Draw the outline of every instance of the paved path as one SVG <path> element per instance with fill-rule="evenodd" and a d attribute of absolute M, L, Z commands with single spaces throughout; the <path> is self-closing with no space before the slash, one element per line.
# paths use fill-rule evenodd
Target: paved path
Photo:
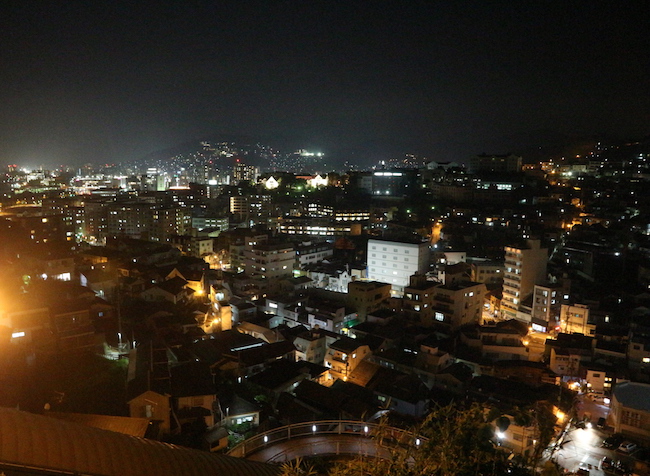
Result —
<path fill-rule="evenodd" d="M 356 436 L 338 435 L 328 435 L 320 436 L 314 436 L 304 437 L 278 442 L 263 448 L 247 456 L 246 459 L 254 461 L 280 463 L 302 457 L 302 458 L 318 456 L 346 455 L 350 456 L 363 455 L 386 457 L 390 454 L 390 450 L 385 447 L 378 446 L 373 439 Z"/>

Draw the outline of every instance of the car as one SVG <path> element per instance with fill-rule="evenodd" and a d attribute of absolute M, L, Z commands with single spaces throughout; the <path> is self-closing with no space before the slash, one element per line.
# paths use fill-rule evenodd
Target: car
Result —
<path fill-rule="evenodd" d="M 601 465 L 601 469 L 604 471 L 610 469 L 614 467 L 616 462 L 610 458 L 606 456 L 602 458 Z"/>
<path fill-rule="evenodd" d="M 606 426 L 606 418 L 604 417 L 600 417 L 597 422 L 597 428 L 602 429 L 604 429 Z"/>
<path fill-rule="evenodd" d="M 624 438 L 619 434 L 615 434 L 613 435 L 608 437 L 603 440 L 602 445 L 605 448 L 609 449 L 613 449 L 618 448 L 620 444 L 624 441 Z"/>
<path fill-rule="evenodd" d="M 623 441 L 619 446 L 617 450 L 626 453 L 630 453 L 634 452 L 637 448 L 637 444 L 634 443 L 629 441 Z"/>

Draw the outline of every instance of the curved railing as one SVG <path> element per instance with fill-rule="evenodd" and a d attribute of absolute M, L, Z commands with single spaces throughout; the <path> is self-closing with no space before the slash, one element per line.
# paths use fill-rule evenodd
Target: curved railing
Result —
<path fill-rule="evenodd" d="M 264 432 L 248 439 L 231 449 L 227 454 L 235 457 L 246 458 L 254 453 L 289 440 L 319 436 L 355 436 L 367 439 L 369 443 L 376 437 L 374 441 L 377 446 L 420 446 L 426 439 L 409 431 L 385 425 L 348 420 L 322 420 L 289 425 Z M 333 438 L 335 449 L 331 454 L 350 454 Z M 302 446 L 298 444 L 294 447 Z"/>

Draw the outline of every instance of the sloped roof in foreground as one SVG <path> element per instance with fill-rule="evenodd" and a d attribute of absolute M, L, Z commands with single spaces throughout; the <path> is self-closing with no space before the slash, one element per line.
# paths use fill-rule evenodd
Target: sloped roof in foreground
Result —
<path fill-rule="evenodd" d="M 94 428 L 7 408 L 0 408 L 0 466 L 4 463 L 30 466 L 34 475 L 34 468 L 38 468 L 83 474 L 110 476 L 250 476 L 278 476 L 279 467 L 180 447 Z"/>

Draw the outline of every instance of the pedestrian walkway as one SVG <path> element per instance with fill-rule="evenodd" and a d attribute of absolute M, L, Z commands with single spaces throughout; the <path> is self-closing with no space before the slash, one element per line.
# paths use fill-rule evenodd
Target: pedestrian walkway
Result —
<path fill-rule="evenodd" d="M 293 460 L 299 457 L 306 458 L 317 456 L 366 456 L 384 458 L 390 457 L 391 453 L 400 448 L 418 448 L 425 439 L 402 429 L 371 423 L 346 420 L 328 420 L 300 423 L 278 428 L 257 435 L 246 440 L 229 451 L 228 455 L 256 461 L 280 463 Z M 382 438 L 373 438 L 379 434 Z"/>
<path fill-rule="evenodd" d="M 298 439 L 286 440 L 261 449 L 247 456 L 247 460 L 271 463 L 282 463 L 299 458 L 345 456 L 355 456 L 360 455 L 365 456 L 386 458 L 390 456 L 390 448 L 379 446 L 372 438 L 364 439 L 357 436 L 339 435 L 315 435 L 317 436 L 303 437 Z"/>

